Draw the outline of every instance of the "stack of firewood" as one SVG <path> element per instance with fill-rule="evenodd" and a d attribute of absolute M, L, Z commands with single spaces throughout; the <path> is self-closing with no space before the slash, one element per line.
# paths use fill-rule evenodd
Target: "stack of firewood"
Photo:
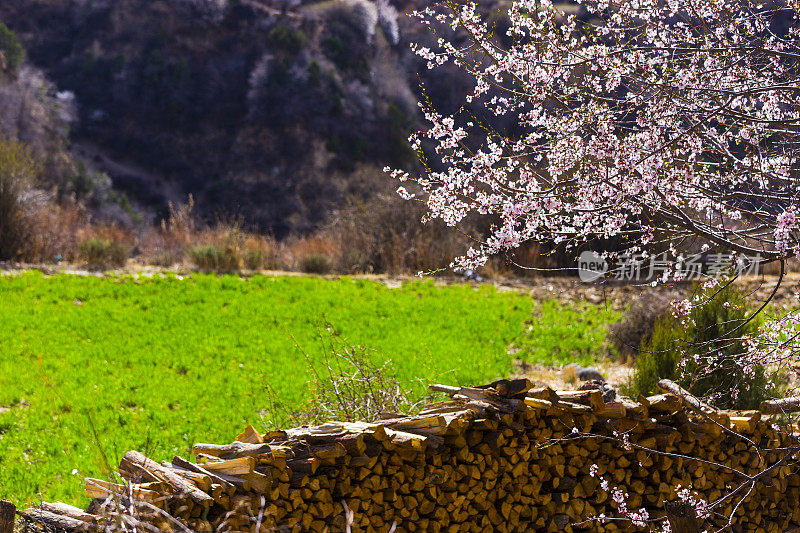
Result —
<path fill-rule="evenodd" d="M 625 518 L 614 492 L 627 493 L 625 505 L 629 512 L 646 509 L 651 519 L 665 516 L 665 502 L 678 501 L 678 486 L 690 489 L 690 496 L 712 503 L 743 486 L 731 496 L 712 508 L 702 527 L 725 524 L 730 516 L 741 531 L 784 531 L 800 524 L 800 476 L 788 450 L 797 445 L 797 439 L 758 412 L 734 413 L 715 411 L 667 381 L 662 385 L 673 392 L 640 399 L 610 398 L 599 389 L 572 392 L 533 387 L 527 380 L 504 380 L 482 388 L 430 387 L 450 396 L 450 400 L 430 405 L 415 416 L 390 415 L 376 423 L 331 422 L 323 425 L 262 433 L 249 426 L 230 445 L 195 444 L 194 462 L 178 457 L 160 464 L 132 450 L 123 457 L 118 471 L 125 483 L 86 479 L 86 495 L 93 499 L 93 514 L 62 504 L 46 504 L 25 513 L 29 523 L 69 530 L 132 530 L 138 524 L 164 531 L 345 531 L 348 527 L 353 531 L 496 531 L 647 530 L 628 521 L 600 521 L 598 517 Z"/>

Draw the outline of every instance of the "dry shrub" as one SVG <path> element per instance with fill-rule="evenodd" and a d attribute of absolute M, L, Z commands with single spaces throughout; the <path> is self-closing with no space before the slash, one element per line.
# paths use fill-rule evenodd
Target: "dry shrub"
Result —
<path fill-rule="evenodd" d="M 180 263 L 187 258 L 201 269 L 209 271 L 234 271 L 243 268 L 254 270 L 278 268 L 278 247 L 274 240 L 268 237 L 243 231 L 240 221 L 219 221 L 212 227 L 200 229 L 196 219 L 194 199 L 190 194 L 187 203 L 176 205 L 169 203 L 169 217 L 157 228 L 145 233 L 140 239 L 140 248 L 145 261 L 150 264 L 167 267 Z"/>
<path fill-rule="evenodd" d="M 620 321 L 610 325 L 608 329 L 610 340 L 624 359 L 631 359 L 636 357 L 643 342 L 647 342 L 651 336 L 658 321 L 662 319 L 669 311 L 670 302 L 680 295 L 676 292 L 664 292 L 652 290 L 645 292 L 631 304 Z"/>
<path fill-rule="evenodd" d="M 244 265 L 248 270 L 258 270 L 262 269 L 273 270 L 277 270 L 281 268 L 281 263 L 279 259 L 279 247 L 273 239 L 261 235 L 253 234 L 248 234 L 244 240 L 241 252 Z"/>
<path fill-rule="evenodd" d="M 270 419 L 266 425 L 277 427 L 293 426 L 322 423 L 329 420 L 374 422 L 386 414 L 405 413 L 412 411 L 428 397 L 415 403 L 409 398 L 410 391 L 397 380 L 394 370 L 389 361 L 377 366 L 373 361 L 384 360 L 365 346 L 352 344 L 338 334 L 329 323 L 319 335 L 323 351 L 323 362 L 315 366 L 309 353 L 303 352 L 313 377 L 310 383 L 306 409 L 301 412 L 295 412 L 279 401 L 273 391 L 269 387 L 271 407 L 267 410 Z"/>
<path fill-rule="evenodd" d="M 326 232 L 339 244 L 338 268 L 345 272 L 373 272 L 402 273 L 437 270 L 447 268 L 452 259 L 467 250 L 472 240 L 456 228 L 449 228 L 440 221 L 434 221 L 424 224 L 420 221 L 426 209 L 418 202 L 406 201 L 393 194 L 379 194 L 366 202 L 352 202 L 338 214 Z"/>
<path fill-rule="evenodd" d="M 136 243 L 136 237 L 132 232 L 113 224 L 111 225 L 98 225 L 88 226 L 79 233 L 78 252 L 78 258 L 87 266 L 94 269 L 111 268 L 116 268 L 124 266 Z"/>
<path fill-rule="evenodd" d="M 0 260 L 8 260 L 17 258 L 22 252 L 31 232 L 30 214 L 31 210 L 31 196 L 34 181 L 39 171 L 38 164 L 35 160 L 29 147 L 21 143 L 13 141 L 0 141 Z"/>
<path fill-rule="evenodd" d="M 140 239 L 140 249 L 145 262 L 156 266 L 169 267 L 183 261 L 185 251 L 196 242 L 196 227 L 193 196 L 189 195 L 187 203 L 176 205 L 169 203 L 169 217 L 161 222 L 159 227 L 145 233 Z"/>
<path fill-rule="evenodd" d="M 61 204 L 47 202 L 41 203 L 29 216 L 30 229 L 29 236 L 19 257 L 23 261 L 34 263 L 55 262 L 59 260 L 74 261 L 78 258 L 78 248 L 79 236 L 86 231 L 87 223 L 87 216 L 85 210 L 78 204 L 73 201 L 68 201 Z"/>
<path fill-rule="evenodd" d="M 305 273 L 316 274 L 326 274 L 330 272 L 332 267 L 332 262 L 328 256 L 321 254 L 309 254 L 311 255 L 306 255 L 300 258 L 299 263 L 299 270 Z"/>
<path fill-rule="evenodd" d="M 292 238 L 287 241 L 282 251 L 283 262 L 289 269 L 312 273 L 324 274 L 330 271 L 336 263 L 341 250 L 340 243 L 325 232 L 321 232 L 316 235 Z"/>
<path fill-rule="evenodd" d="M 273 269 L 278 267 L 277 252 L 277 245 L 272 239 L 260 235 L 246 233 L 238 222 L 218 222 L 214 227 L 186 236 L 198 244 L 188 248 L 187 254 L 194 264 L 203 270 L 236 271 L 243 269 L 258 270 L 265 268 Z"/>

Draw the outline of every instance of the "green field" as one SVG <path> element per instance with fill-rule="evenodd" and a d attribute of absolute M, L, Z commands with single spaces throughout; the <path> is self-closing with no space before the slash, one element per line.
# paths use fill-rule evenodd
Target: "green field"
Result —
<path fill-rule="evenodd" d="M 506 346 L 515 341 L 531 359 L 557 359 L 573 345 L 562 335 L 581 337 L 574 355 L 596 342 L 594 333 L 586 334 L 579 322 L 586 310 L 547 306 L 548 321 L 570 324 L 564 332 L 530 319 L 536 304 L 524 294 L 464 285 L 437 287 L 431 282 L 415 282 L 394 290 L 373 281 L 260 276 L 244 281 L 237 277 L 197 275 L 182 280 L 174 276 L 163 278 L 45 276 L 37 272 L 0 277 L 0 494 L 19 503 L 34 502 L 41 498 L 85 505 L 81 497 L 83 476 L 108 477 L 104 456 L 113 467 L 125 451 L 138 448 L 158 459 L 187 454 L 194 442 L 230 442 L 247 423 L 261 424 L 260 413 L 268 404 L 265 388 L 269 384 L 284 402 L 299 408 L 306 398 L 310 374 L 306 359 L 295 342 L 318 364 L 322 358 L 319 331 L 329 322 L 350 342 L 368 345 L 378 362 L 391 360 L 399 378 L 411 386 L 416 377 L 453 384 L 476 384 L 507 375 L 513 366 Z M 531 342 L 531 336 L 541 337 L 545 342 Z"/>

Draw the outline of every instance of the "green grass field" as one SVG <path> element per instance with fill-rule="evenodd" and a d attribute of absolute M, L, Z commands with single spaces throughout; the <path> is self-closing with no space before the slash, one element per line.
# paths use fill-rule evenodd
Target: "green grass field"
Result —
<path fill-rule="evenodd" d="M 176 454 L 187 456 L 193 442 L 229 442 L 248 422 L 257 426 L 268 402 L 265 387 L 269 384 L 285 404 L 301 406 L 306 398 L 310 371 L 298 343 L 316 365 L 323 358 L 318 331 L 330 322 L 348 341 L 368 345 L 378 362 L 391 360 L 399 379 L 411 384 L 414 377 L 454 384 L 476 384 L 507 375 L 513 364 L 506 347 L 513 342 L 522 345 L 527 358 L 559 360 L 580 326 L 585 309 L 547 306 L 550 321 L 570 323 L 568 330 L 542 328 L 541 319 L 529 324 L 536 303 L 523 294 L 461 285 L 436 288 L 432 282 L 415 282 L 394 290 L 375 282 L 347 279 L 332 281 L 314 278 L 257 276 L 245 282 L 239 278 L 198 275 L 186 278 L 81 277 L 66 275 L 47 277 L 35 272 L 0 279 L 0 495 L 21 504 L 44 499 L 86 505 L 81 496 L 84 476 L 108 477 L 104 455 L 113 468 L 126 450 L 139 449 L 160 460 Z M 588 341 L 578 341 L 577 355 L 596 341 L 593 333 Z M 542 336 L 543 342 L 531 342 L 531 335 Z"/>

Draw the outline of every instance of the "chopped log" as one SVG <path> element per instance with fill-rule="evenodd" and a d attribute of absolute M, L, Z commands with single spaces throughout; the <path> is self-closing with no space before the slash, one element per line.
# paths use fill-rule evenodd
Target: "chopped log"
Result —
<path fill-rule="evenodd" d="M 761 413 L 771 415 L 775 414 L 779 415 L 782 414 L 800 412 L 800 397 L 790 397 L 788 398 L 763 401 L 760 405 L 759 409 Z"/>
<path fill-rule="evenodd" d="M 233 459 L 241 457 L 253 457 L 261 455 L 267 455 L 277 457 L 284 457 L 292 450 L 288 447 L 275 444 L 253 444 L 236 441 L 228 445 L 220 445 L 200 443 L 193 445 L 192 452 L 198 457 L 205 455 L 220 458 L 229 459 Z"/>
<path fill-rule="evenodd" d="M 92 523 L 96 523 L 98 517 L 77 507 L 60 502 L 48 503 L 45 502 L 39 505 L 40 509 L 56 514 L 58 514 L 86 522 Z"/>
<path fill-rule="evenodd" d="M 495 381 L 480 388 L 492 388 L 497 391 L 497 394 L 503 397 L 509 397 L 523 394 L 533 388 L 533 384 L 528 378 L 523 378 L 519 379 L 503 379 Z"/>
<path fill-rule="evenodd" d="M 316 426 L 306 426 L 289 430 L 286 432 L 288 438 L 302 440 L 311 443 L 322 443 L 326 442 L 332 438 L 344 436 L 348 432 L 343 424 L 336 422 L 330 422 Z"/>
<path fill-rule="evenodd" d="M 104 499 L 109 496 L 113 496 L 125 499 L 129 499 L 145 501 L 152 503 L 157 502 L 162 496 L 156 491 L 143 488 L 139 485 L 133 484 L 127 486 L 92 478 L 85 478 L 85 495 L 90 498 L 97 498 Z"/>
<path fill-rule="evenodd" d="M 69 517 L 44 510 L 36 508 L 31 508 L 22 513 L 25 518 L 42 526 L 47 530 L 57 529 L 55 530 L 80 531 L 102 531 L 99 526 Z"/>
<path fill-rule="evenodd" d="M 126 479 L 131 480 L 139 475 L 141 478 L 151 479 L 157 481 L 162 481 L 168 484 L 179 494 L 186 494 L 196 503 L 204 505 L 210 505 L 213 499 L 191 482 L 167 469 L 162 467 L 158 464 L 137 451 L 129 451 L 122 459 L 119 470 L 121 475 Z"/>
<path fill-rule="evenodd" d="M 605 404 L 599 408 L 594 410 L 594 414 L 599 417 L 610 418 L 624 418 L 627 413 L 626 406 L 619 402 L 612 402 Z"/>
<path fill-rule="evenodd" d="M 212 482 L 221 485 L 227 490 L 232 489 L 233 485 L 229 483 L 216 474 L 205 469 L 201 466 L 191 462 L 179 456 L 174 456 L 171 463 L 180 467 L 189 470 L 208 476 Z"/>
<path fill-rule="evenodd" d="M 248 457 L 242 457 L 213 462 L 209 462 L 201 465 L 204 469 L 210 472 L 218 474 L 238 476 L 253 473 L 255 466 L 255 459 L 252 457 L 246 456 Z"/>
<path fill-rule="evenodd" d="M 196 485 L 201 490 L 205 492 L 209 492 L 212 482 L 211 478 L 207 475 L 195 472 L 178 466 L 168 461 L 165 461 L 160 464 L 165 468 L 167 468 L 175 473 L 185 478 Z"/>
<path fill-rule="evenodd" d="M 602 407 L 604 403 L 602 393 L 599 389 L 588 389 L 590 390 L 573 391 L 575 390 L 563 391 L 556 391 L 559 400 L 576 403 L 586 404 L 596 409 Z"/>
<path fill-rule="evenodd" d="M 452 396 L 459 396 L 465 398 L 477 400 L 484 400 L 498 397 L 499 395 L 497 391 L 491 388 L 454 387 L 442 385 L 430 385 L 429 390 L 436 392 L 444 392 Z"/>
<path fill-rule="evenodd" d="M 719 420 L 721 414 L 714 408 L 703 402 L 671 380 L 663 379 L 658 382 L 658 387 L 662 390 L 670 393 L 676 396 L 692 409 L 699 413 L 707 416 L 713 420 Z"/>
<path fill-rule="evenodd" d="M 524 400 L 525 405 L 538 409 L 542 409 L 547 410 L 553 407 L 553 403 L 547 400 L 531 397 L 526 397 Z"/>
<path fill-rule="evenodd" d="M 259 531 L 301 530 L 306 531 L 407 531 L 568 531 L 592 516 L 621 517 L 609 490 L 600 490 L 601 479 L 627 493 L 630 507 L 647 509 L 653 518 L 663 518 L 664 501 L 674 497 L 677 484 L 696 490 L 705 501 L 720 501 L 728 487 L 736 485 L 739 471 L 750 477 L 781 460 L 783 451 L 796 449 L 797 436 L 772 428 L 759 412 L 715 411 L 681 389 L 633 401 L 620 395 L 605 403 L 600 389 L 581 391 L 516 388 L 501 381 L 481 387 L 438 387 L 452 395 L 450 400 L 429 405 L 417 416 L 389 414 L 377 423 L 335 422 L 260 435 L 250 425 L 230 445 L 197 444 L 194 449 L 199 465 L 177 457 L 159 467 L 193 485 L 202 485 L 214 505 L 197 505 L 155 470 L 128 464 L 124 457 L 120 471 L 130 478 L 150 482 L 126 485 L 87 480 L 87 486 L 99 497 L 114 494 L 105 505 L 120 503 L 137 511 L 130 526 L 149 531 Z M 800 497 L 800 473 L 789 464 L 779 465 L 753 487 L 753 495 L 742 503 L 732 521 L 744 531 L 783 531 L 800 524 L 800 509 L 793 505 Z M 67 518 L 94 516 L 56 505 L 40 509 Z M 680 521 L 687 517 L 679 507 L 669 518 L 674 531 L 698 531 Z M 735 506 L 722 504 L 708 521 L 724 521 Z M 619 521 L 603 523 L 603 531 L 628 531 L 631 527 Z M 761 443 L 762 453 L 758 458 L 751 442 Z M 589 476 L 589 464 L 598 467 L 595 477 Z M 724 430 L 729 419 L 738 433 Z M 704 416 L 694 415 L 693 399 Z M 633 446 L 621 442 L 623 433 Z M 759 530 L 760 523 L 775 524 Z"/>
<path fill-rule="evenodd" d="M 16 512 L 16 508 L 14 504 L 7 500 L 0 500 L 0 533 L 14 533 L 14 524 Z"/>
<path fill-rule="evenodd" d="M 679 397 L 673 394 L 658 394 L 645 398 L 648 407 L 654 411 L 675 412 L 681 409 L 682 403 Z"/>
<path fill-rule="evenodd" d="M 261 434 L 258 433 L 252 425 L 248 425 L 243 432 L 238 435 L 236 439 L 237 441 L 246 443 L 255 444 L 260 444 L 264 442 Z"/>
<path fill-rule="evenodd" d="M 437 384 L 432 384 L 428 386 L 428 390 L 435 392 L 440 392 L 448 394 L 451 396 L 459 393 L 461 387 L 456 387 L 447 385 Z"/>

